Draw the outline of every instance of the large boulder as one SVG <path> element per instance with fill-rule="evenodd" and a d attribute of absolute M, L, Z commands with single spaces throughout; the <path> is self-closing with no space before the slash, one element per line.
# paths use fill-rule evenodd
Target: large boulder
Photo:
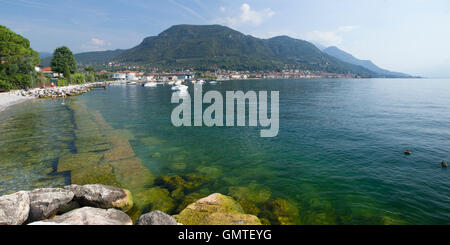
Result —
<path fill-rule="evenodd" d="M 119 209 L 125 212 L 131 209 L 133 205 L 132 194 L 127 190 L 116 187 L 103 185 L 99 184 L 91 184 L 89 185 L 80 186 L 78 185 L 72 185 L 64 187 L 67 191 L 68 190 L 72 191 L 75 195 L 74 200 L 78 202 L 82 206 L 87 206 L 107 209 L 110 208 L 114 208 Z"/>
<path fill-rule="evenodd" d="M 27 219 L 29 215 L 30 205 L 30 199 L 28 193 L 24 191 L 20 191 L 10 195 L 0 196 L 0 225 L 20 225 L 24 223 Z"/>
<path fill-rule="evenodd" d="M 153 211 L 140 216 L 137 222 L 137 225 L 177 225 L 177 221 L 171 216 L 160 211 Z"/>
<path fill-rule="evenodd" d="M 241 206 L 233 198 L 216 193 L 201 199 L 189 205 L 179 214 L 173 217 L 179 222 L 186 225 L 261 225 L 260 219 L 253 215 L 245 214 Z"/>
<path fill-rule="evenodd" d="M 60 224 L 63 225 L 127 225 L 133 225 L 132 221 L 128 215 L 123 212 L 116 209 L 103 209 L 88 207 L 83 207 L 53 218 L 39 222 L 29 224 L 32 225 L 44 225 L 46 222 L 50 225 Z"/>
<path fill-rule="evenodd" d="M 29 192 L 30 200 L 30 210 L 29 217 L 28 221 L 32 222 L 41 220 L 46 219 L 55 215 L 63 208 L 71 202 L 74 197 L 74 193 L 71 191 L 59 188 L 44 188 L 42 189 L 37 189 Z"/>

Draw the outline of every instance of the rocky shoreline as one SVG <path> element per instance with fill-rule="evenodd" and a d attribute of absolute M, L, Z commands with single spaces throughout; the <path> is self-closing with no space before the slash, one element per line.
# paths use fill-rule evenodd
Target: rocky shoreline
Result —
<path fill-rule="evenodd" d="M 58 97 L 67 96 L 73 96 L 85 93 L 96 87 L 102 87 L 107 85 L 119 83 L 115 81 L 106 81 L 104 82 L 96 82 L 90 83 L 80 84 L 65 86 L 50 88 L 52 87 L 38 88 L 30 89 L 16 90 L 8 92 L 7 94 L 24 97 L 31 98 L 51 98 L 53 94 Z"/>
<path fill-rule="evenodd" d="M 132 209 L 134 204 L 131 193 L 127 190 L 116 187 L 97 184 L 83 185 L 71 185 L 60 188 L 45 188 L 28 191 L 21 191 L 8 195 L 0 196 L 0 225 L 133 225 L 133 221 L 126 212 Z M 260 221 L 256 216 L 244 213 L 242 208 L 233 198 L 216 193 L 198 200 L 189 205 L 177 215 L 172 216 L 157 210 L 141 215 L 134 224 L 138 225 L 261 225 Z"/>

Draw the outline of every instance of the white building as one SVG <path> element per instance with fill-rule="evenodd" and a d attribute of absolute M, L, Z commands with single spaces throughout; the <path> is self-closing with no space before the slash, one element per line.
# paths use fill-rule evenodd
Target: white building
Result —
<path fill-rule="evenodd" d="M 126 74 L 124 73 L 112 73 L 114 74 L 109 74 L 109 78 L 111 79 L 120 80 L 126 80 Z"/>

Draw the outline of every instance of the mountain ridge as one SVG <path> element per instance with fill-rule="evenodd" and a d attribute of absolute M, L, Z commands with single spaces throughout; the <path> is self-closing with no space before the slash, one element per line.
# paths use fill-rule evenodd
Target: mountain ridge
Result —
<path fill-rule="evenodd" d="M 413 77 L 410 75 L 398 72 L 394 72 L 384 69 L 381 68 L 376 65 L 370 60 L 361 60 L 335 46 L 331 46 L 326 48 L 322 51 L 339 59 L 348 63 L 361 66 L 366 68 L 383 76 L 390 77 Z"/>
<path fill-rule="evenodd" d="M 182 69 L 191 68 L 197 70 L 223 69 L 230 70 L 266 70 L 299 69 L 344 74 L 351 74 L 363 77 L 379 77 L 379 74 L 361 65 L 349 63 L 320 50 L 313 44 L 307 41 L 286 36 L 279 36 L 266 39 L 262 39 L 251 36 L 221 25 L 175 25 L 165 30 L 156 36 L 145 37 L 142 42 L 133 48 L 81 53 L 75 55 L 76 62 L 82 65 L 105 64 L 112 61 L 120 63 L 137 64 L 166 69 Z"/>

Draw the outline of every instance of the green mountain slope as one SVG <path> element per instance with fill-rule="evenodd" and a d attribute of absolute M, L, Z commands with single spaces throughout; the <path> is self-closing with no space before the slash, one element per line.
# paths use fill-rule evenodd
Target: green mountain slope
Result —
<path fill-rule="evenodd" d="M 407 77 L 411 77 L 410 75 L 402 73 L 396 72 L 392 72 L 381 68 L 375 65 L 372 61 L 368 60 L 361 60 L 356 58 L 352 55 L 346 52 L 341 50 L 334 46 L 330 46 L 322 51 L 341 60 L 348 63 L 361 66 L 366 68 L 380 75 L 380 76 L 396 78 Z"/>
<path fill-rule="evenodd" d="M 178 68 L 189 68 L 200 69 L 219 68 L 235 70 L 272 70 L 283 69 L 284 65 L 288 64 L 298 68 L 343 73 L 352 73 L 364 76 L 377 76 L 374 72 L 362 67 L 349 64 L 341 61 L 322 52 L 309 42 L 284 36 L 276 37 L 269 39 L 261 39 L 250 36 L 220 25 L 208 25 L 204 26 L 188 25 L 176 25 L 156 36 L 145 38 L 142 43 L 132 49 L 126 50 L 115 59 L 121 62 L 143 63 L 159 67 Z"/>

